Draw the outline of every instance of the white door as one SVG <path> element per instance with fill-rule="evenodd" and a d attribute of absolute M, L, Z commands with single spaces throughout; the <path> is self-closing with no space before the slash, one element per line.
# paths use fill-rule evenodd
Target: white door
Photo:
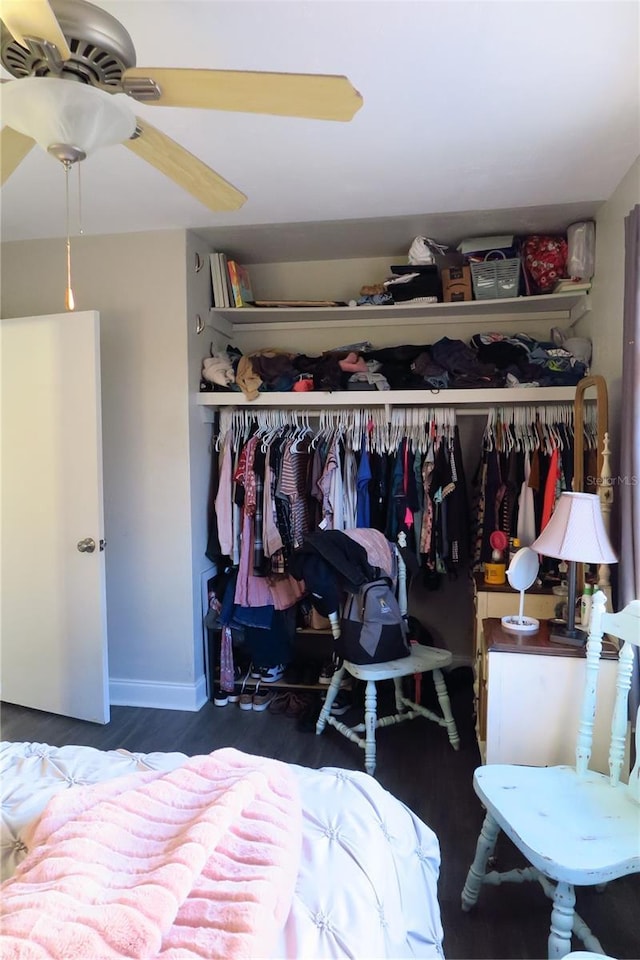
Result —
<path fill-rule="evenodd" d="M 5 701 L 53 713 L 101 723 L 109 722 L 103 508 L 99 340 L 99 316 L 95 311 L 2 320 L 0 326 L 1 372 L 1 598 L 0 694 Z"/>

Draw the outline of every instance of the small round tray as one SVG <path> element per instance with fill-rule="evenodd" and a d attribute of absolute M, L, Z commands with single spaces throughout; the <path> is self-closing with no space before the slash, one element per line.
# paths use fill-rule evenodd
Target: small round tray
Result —
<path fill-rule="evenodd" d="M 521 633 L 536 633 L 539 629 L 539 620 L 525 616 L 522 617 L 522 622 L 516 614 L 501 617 L 502 628 L 510 632 Z"/>

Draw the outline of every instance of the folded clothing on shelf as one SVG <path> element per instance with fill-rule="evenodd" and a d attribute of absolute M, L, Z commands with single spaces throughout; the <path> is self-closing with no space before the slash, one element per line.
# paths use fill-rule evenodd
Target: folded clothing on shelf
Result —
<path fill-rule="evenodd" d="M 392 277 L 385 281 L 385 290 L 392 295 L 394 302 L 406 302 L 414 300 L 425 300 L 429 302 L 436 302 L 442 299 L 442 288 L 438 267 L 434 265 L 423 265 L 391 266 Z"/>

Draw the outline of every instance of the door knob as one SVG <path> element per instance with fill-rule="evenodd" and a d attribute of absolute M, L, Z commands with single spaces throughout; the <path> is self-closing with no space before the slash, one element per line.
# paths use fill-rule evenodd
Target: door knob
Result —
<path fill-rule="evenodd" d="M 79 541 L 77 544 L 77 550 L 82 553 L 91 553 L 95 551 L 96 545 L 94 539 L 89 537 Z"/>

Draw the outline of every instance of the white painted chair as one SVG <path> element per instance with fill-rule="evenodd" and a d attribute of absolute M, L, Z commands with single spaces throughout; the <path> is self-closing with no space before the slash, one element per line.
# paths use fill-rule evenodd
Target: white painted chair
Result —
<path fill-rule="evenodd" d="M 459 749 L 460 741 L 442 671 L 452 663 L 452 655 L 449 651 L 415 644 L 410 656 L 381 663 L 361 665 L 346 661 L 334 674 L 322 709 L 316 725 L 316 735 L 321 734 L 327 723 L 364 750 L 366 772 L 373 776 L 376 764 L 376 732 L 378 728 L 395 724 L 422 716 L 446 727 L 450 742 L 455 750 Z M 354 677 L 366 681 L 364 722 L 350 727 L 330 714 L 331 707 L 340 687 L 345 671 Z M 403 695 L 402 677 L 432 672 L 438 700 L 442 711 L 442 717 Z M 390 679 L 394 680 L 396 713 L 382 718 L 377 718 L 377 697 L 376 682 Z M 396 551 L 398 566 L 398 602 L 403 616 L 407 611 L 406 568 L 400 553 Z"/>
<path fill-rule="evenodd" d="M 537 880 L 553 902 L 547 957 L 560 959 L 570 954 L 572 932 L 579 937 L 587 951 L 601 955 L 605 951 L 575 910 L 575 886 L 597 886 L 628 874 L 640 872 L 640 710 L 636 734 L 636 760 L 628 785 L 620 782 L 626 738 L 628 700 L 631 678 L 634 646 L 640 646 L 640 601 L 635 600 L 618 614 L 605 614 L 606 595 L 599 590 L 594 596 L 587 647 L 585 691 L 576 748 L 576 765 L 539 768 L 510 765 L 489 765 L 475 770 L 474 787 L 487 812 L 462 895 L 462 908 L 467 911 L 476 903 L 482 884 L 497 885 L 506 881 Z M 619 654 L 617 692 L 612 720 L 608 776 L 588 770 L 596 702 L 596 688 L 603 632 L 623 640 Z M 486 872 L 487 862 L 493 852 L 500 829 L 504 831 L 532 866 L 503 873 Z M 637 924 L 636 915 L 628 923 Z"/>
<path fill-rule="evenodd" d="M 442 671 L 452 660 L 451 652 L 419 645 L 414 645 L 411 656 L 378 664 L 360 665 L 344 661 L 342 666 L 335 672 L 324 704 L 316 725 L 316 734 L 321 734 L 327 723 L 363 749 L 365 753 L 365 771 L 373 776 L 376 765 L 376 729 L 422 716 L 446 727 L 450 742 L 455 750 L 459 749 L 460 741 Z M 366 680 L 364 722 L 350 727 L 331 715 L 330 710 L 345 671 L 357 679 Z M 442 711 L 442 717 L 404 696 L 402 686 L 402 677 L 432 672 L 439 703 Z M 394 679 L 396 713 L 382 718 L 377 718 L 377 697 L 376 682 L 389 679 Z"/>

